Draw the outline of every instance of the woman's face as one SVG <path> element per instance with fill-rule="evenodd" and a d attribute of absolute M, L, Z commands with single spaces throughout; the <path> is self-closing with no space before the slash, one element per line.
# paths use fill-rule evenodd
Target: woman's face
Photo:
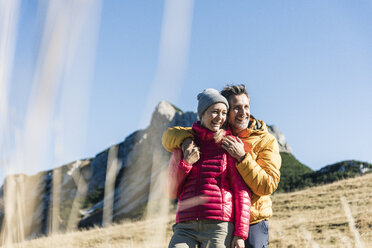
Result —
<path fill-rule="evenodd" d="M 201 125 L 210 130 L 214 132 L 217 132 L 222 126 L 225 123 L 227 114 L 227 107 L 225 104 L 221 103 L 216 103 L 212 105 L 203 113 L 203 114 L 201 118 Z"/>

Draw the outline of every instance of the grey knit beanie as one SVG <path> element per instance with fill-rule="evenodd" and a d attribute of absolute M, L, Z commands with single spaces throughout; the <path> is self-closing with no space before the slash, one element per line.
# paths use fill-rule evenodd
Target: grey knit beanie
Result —
<path fill-rule="evenodd" d="M 211 88 L 208 88 L 203 91 L 203 92 L 198 94 L 197 98 L 198 102 L 198 106 L 197 110 L 200 121 L 202 115 L 206 109 L 213 104 L 218 103 L 224 103 L 229 109 L 229 105 L 227 99 L 223 96 L 215 89 Z"/>

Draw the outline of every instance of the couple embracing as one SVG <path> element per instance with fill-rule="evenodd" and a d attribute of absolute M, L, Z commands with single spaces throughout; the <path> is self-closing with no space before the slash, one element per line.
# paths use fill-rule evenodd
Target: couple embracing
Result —
<path fill-rule="evenodd" d="M 173 227 L 174 233 L 169 244 L 170 248 L 209 247 L 221 248 L 226 247 L 267 247 L 269 238 L 267 221 L 272 215 L 271 201 L 270 196 L 276 189 L 279 184 L 281 160 L 278 144 L 275 138 L 268 132 L 266 124 L 250 115 L 250 100 L 245 85 L 227 85 L 220 93 L 214 89 L 207 89 L 198 95 L 198 111 L 199 121 L 195 122 L 191 128 L 175 127 L 169 128 L 163 135 L 162 140 L 163 146 L 173 154 L 168 168 L 169 190 L 170 196 L 178 199 L 176 223 Z"/>

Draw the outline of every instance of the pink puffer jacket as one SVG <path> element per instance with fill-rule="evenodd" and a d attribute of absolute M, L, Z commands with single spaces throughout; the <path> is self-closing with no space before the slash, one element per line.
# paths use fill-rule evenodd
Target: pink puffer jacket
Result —
<path fill-rule="evenodd" d="M 189 165 L 182 159 L 178 159 L 182 153 L 180 150 L 174 150 L 168 171 L 168 178 L 170 182 L 170 193 L 172 197 L 179 197 L 177 211 L 176 222 L 209 219 L 226 221 L 235 223 L 235 228 L 234 235 L 244 239 L 248 238 L 250 210 L 250 191 L 238 173 L 235 164 L 235 160 L 218 144 L 213 139 L 214 133 L 203 127 L 198 123 L 194 123 L 192 128 L 194 133 L 195 141 L 201 152 L 201 158 L 193 165 Z M 232 135 L 228 129 L 227 135 Z"/>

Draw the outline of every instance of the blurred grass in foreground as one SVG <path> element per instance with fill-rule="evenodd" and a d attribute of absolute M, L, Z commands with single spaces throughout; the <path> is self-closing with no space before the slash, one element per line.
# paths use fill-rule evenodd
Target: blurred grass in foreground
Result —
<path fill-rule="evenodd" d="M 315 187 L 292 193 L 282 193 L 273 195 L 273 204 L 274 216 L 270 221 L 270 247 L 368 247 L 372 247 L 372 195 L 372 173 L 360 177 L 343 180 L 332 184 Z M 159 232 L 158 219 L 149 220 L 129 221 L 103 228 L 96 228 L 64 234 L 59 234 L 30 241 L 15 245 L 15 247 L 51 247 L 55 248 L 64 247 L 150 247 L 167 247 L 168 243 L 158 244 L 151 242 L 151 236 L 155 236 Z M 355 245 L 355 235 L 349 225 L 347 209 L 342 204 L 342 198 L 346 202 L 353 218 L 355 228 L 360 237 L 361 244 Z M 172 234 L 171 228 L 175 216 L 174 211 L 169 216 L 167 221 L 166 240 L 168 241 Z M 151 231 L 145 236 L 145 230 Z"/>

